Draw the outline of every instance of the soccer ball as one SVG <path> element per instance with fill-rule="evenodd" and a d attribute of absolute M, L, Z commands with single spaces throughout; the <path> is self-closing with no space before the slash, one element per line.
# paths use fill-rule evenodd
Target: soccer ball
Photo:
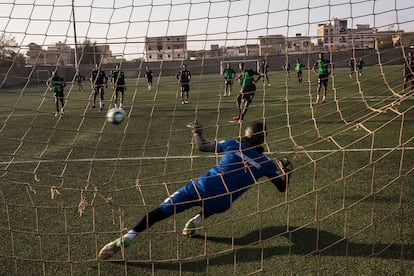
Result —
<path fill-rule="evenodd" d="M 106 114 L 107 121 L 111 123 L 116 125 L 121 123 L 124 119 L 126 114 L 124 110 L 120 108 L 113 108 L 109 110 L 108 111 Z"/>

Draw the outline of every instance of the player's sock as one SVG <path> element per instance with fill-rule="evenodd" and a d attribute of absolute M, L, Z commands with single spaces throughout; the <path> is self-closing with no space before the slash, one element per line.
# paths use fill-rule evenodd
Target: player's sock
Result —
<path fill-rule="evenodd" d="M 198 226 L 201 222 L 202 218 L 201 214 L 198 214 L 192 218 L 192 223 L 196 226 Z"/>
<path fill-rule="evenodd" d="M 138 233 L 137 232 L 133 230 L 129 230 L 128 233 L 127 232 L 124 236 L 124 238 L 127 238 L 131 240 L 135 238 Z"/>

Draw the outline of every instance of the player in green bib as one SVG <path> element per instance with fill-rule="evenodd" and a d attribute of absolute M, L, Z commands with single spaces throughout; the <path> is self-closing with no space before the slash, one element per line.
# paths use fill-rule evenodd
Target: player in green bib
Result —
<path fill-rule="evenodd" d="M 223 96 L 230 96 L 234 78 L 235 78 L 236 72 L 231 68 L 231 64 L 229 63 L 227 63 L 227 65 L 223 72 L 225 87 L 224 93 Z"/>
<path fill-rule="evenodd" d="M 363 60 L 361 59 L 363 58 L 359 58 L 357 61 L 357 65 L 356 68 L 357 66 L 358 75 L 361 76 L 362 76 L 362 70 L 364 66 L 365 65 Z"/>
<path fill-rule="evenodd" d="M 246 69 L 243 62 L 239 63 L 240 74 L 237 82 L 241 85 L 241 89 L 239 94 L 236 100 L 238 109 L 238 115 L 232 118 L 234 121 L 243 122 L 244 118 L 253 99 L 256 91 L 256 81 L 255 76 L 261 75 L 256 71 L 252 69 Z"/>
<path fill-rule="evenodd" d="M 53 93 L 55 98 L 56 111 L 55 116 L 59 116 L 59 113 L 64 114 L 64 88 L 66 84 L 64 80 L 61 76 L 58 75 L 56 71 L 53 71 L 51 78 L 47 80 L 46 84 Z M 59 101 L 61 104 L 61 109 L 59 109 Z"/>
<path fill-rule="evenodd" d="M 306 67 L 301 63 L 299 59 L 297 59 L 296 62 L 295 66 L 295 70 L 297 74 L 297 77 L 299 85 L 303 84 L 302 83 L 303 78 L 302 77 L 302 68 Z"/>
<path fill-rule="evenodd" d="M 328 80 L 330 73 L 330 61 L 324 58 L 324 57 L 323 53 L 319 53 L 319 57 L 317 61 L 315 62 L 313 66 L 313 70 L 318 77 L 318 85 L 317 90 L 316 103 L 325 103 L 326 99 Z M 322 100 L 320 100 L 321 89 L 322 85 L 324 88 L 324 92 L 322 98 Z"/>

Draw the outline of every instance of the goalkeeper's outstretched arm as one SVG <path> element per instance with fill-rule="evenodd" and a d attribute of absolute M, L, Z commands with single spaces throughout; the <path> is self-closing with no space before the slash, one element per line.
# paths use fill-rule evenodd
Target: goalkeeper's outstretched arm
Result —
<path fill-rule="evenodd" d="M 202 127 L 199 123 L 195 122 L 187 124 L 187 126 L 191 131 L 193 135 L 193 142 L 194 144 L 200 151 L 205 152 L 216 152 L 217 143 L 214 141 L 207 141 L 203 138 L 202 133 Z"/>

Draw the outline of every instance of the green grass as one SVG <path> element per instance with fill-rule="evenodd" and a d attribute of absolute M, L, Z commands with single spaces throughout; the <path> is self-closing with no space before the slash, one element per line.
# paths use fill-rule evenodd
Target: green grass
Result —
<path fill-rule="evenodd" d="M 265 118 L 268 130 L 267 147 L 272 157 L 286 156 L 292 160 L 295 167 L 288 192 L 280 194 L 263 178 L 227 212 L 214 216 L 205 221 L 199 235 L 192 239 L 181 237 L 181 230 L 187 219 L 199 210 L 189 210 L 157 224 L 137 238 L 126 252 L 124 261 L 120 253 L 113 262 L 98 262 L 96 256 L 102 246 L 136 223 L 140 217 L 189 180 L 208 170 L 217 160 L 216 156 L 199 152 L 191 146 L 191 135 L 184 125 L 197 118 L 203 125 L 206 139 L 236 138 L 244 133 L 240 125 L 228 122 L 236 114 L 235 97 L 238 88 L 235 84 L 232 97 L 218 97 L 223 88 L 220 75 L 193 76 L 189 105 L 181 105 L 176 80 L 172 77 L 164 77 L 148 92 L 144 80 L 129 80 L 126 96 L 127 119 L 119 126 L 106 124 L 104 112 L 90 110 L 89 93 L 66 87 L 67 104 L 65 117 L 54 117 L 54 99 L 44 86 L 30 86 L 25 89 L 3 89 L 0 93 L 0 130 L 1 148 L 0 197 L 1 201 L 0 226 L 0 275 L 99 275 L 227 275 L 235 273 L 244 275 L 261 271 L 268 275 L 410 275 L 414 270 L 413 235 L 414 157 L 413 96 L 406 98 L 398 105 L 392 105 L 398 98 L 390 91 L 401 92 L 401 72 L 399 67 L 388 66 L 383 78 L 378 67 L 367 67 L 360 82 L 348 78 L 346 69 L 334 69 L 335 79 L 328 82 L 336 88 L 328 93 L 328 104 L 314 105 L 315 77 L 304 74 L 304 85 L 298 86 L 293 72 L 287 82 L 282 72 L 271 72 L 272 87 L 259 87 L 245 123 Z"/>

